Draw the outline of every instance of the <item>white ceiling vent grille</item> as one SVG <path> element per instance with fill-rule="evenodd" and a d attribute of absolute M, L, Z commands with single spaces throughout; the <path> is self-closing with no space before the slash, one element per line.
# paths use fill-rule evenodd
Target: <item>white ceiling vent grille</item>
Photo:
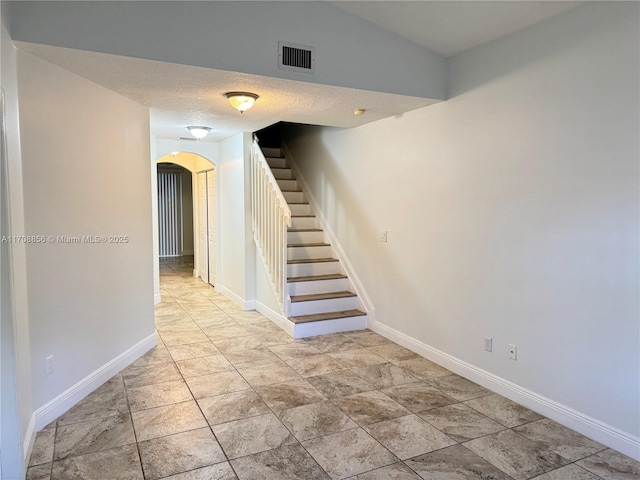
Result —
<path fill-rule="evenodd" d="M 314 73 L 315 60 L 314 57 L 314 47 L 304 46 L 286 42 L 278 42 L 279 51 L 278 62 L 278 67 L 282 69 L 310 73 Z"/>

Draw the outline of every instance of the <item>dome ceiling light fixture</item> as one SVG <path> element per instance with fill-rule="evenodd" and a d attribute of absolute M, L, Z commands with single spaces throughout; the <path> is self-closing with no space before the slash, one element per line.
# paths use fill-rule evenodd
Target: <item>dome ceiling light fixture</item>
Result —
<path fill-rule="evenodd" d="M 200 139 L 204 138 L 208 135 L 211 130 L 211 128 L 210 127 L 200 126 L 188 126 L 187 128 L 189 131 L 195 138 Z"/>
<path fill-rule="evenodd" d="M 232 107 L 240 111 L 241 115 L 245 111 L 250 109 L 254 104 L 259 97 L 259 96 L 253 93 L 247 92 L 229 92 L 224 94 L 224 95 L 228 100 Z"/>

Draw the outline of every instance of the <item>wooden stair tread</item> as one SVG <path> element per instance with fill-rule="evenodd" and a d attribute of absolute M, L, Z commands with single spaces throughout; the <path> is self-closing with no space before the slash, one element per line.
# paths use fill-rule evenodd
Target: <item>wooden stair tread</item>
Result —
<path fill-rule="evenodd" d="M 289 205 L 309 205 L 309 202 L 288 202 Z"/>
<path fill-rule="evenodd" d="M 313 259 L 291 259 L 286 262 L 289 264 L 299 264 L 316 263 L 337 262 L 338 262 L 338 259 L 332 258 L 317 258 Z"/>
<path fill-rule="evenodd" d="M 320 242 L 322 243 L 316 243 L 296 244 L 288 244 L 287 247 L 323 247 L 330 246 L 330 244 L 324 243 Z"/>
<path fill-rule="evenodd" d="M 291 296 L 291 302 L 293 303 L 310 301 L 325 300 L 354 297 L 357 296 L 354 292 L 346 291 L 341 291 L 337 292 L 333 292 L 301 295 Z"/>
<path fill-rule="evenodd" d="M 296 215 L 292 215 L 292 218 L 315 218 L 316 216 L 312 214 L 300 214 Z"/>
<path fill-rule="evenodd" d="M 283 189 L 280 191 L 290 193 L 303 193 L 303 191 L 298 189 L 299 190 L 293 190 Z"/>
<path fill-rule="evenodd" d="M 335 312 L 330 312 L 315 314 L 305 315 L 293 317 L 289 317 L 289 320 L 297 324 L 300 323 L 314 322 L 319 321 L 353 317 L 366 315 L 366 313 L 356 309 L 356 310 L 339 311 Z"/>
<path fill-rule="evenodd" d="M 349 278 L 345 275 L 341 274 L 327 274 L 325 275 L 308 276 L 292 277 L 287 279 L 288 284 L 289 283 L 303 282 L 310 281 L 333 280 L 340 279 L 344 279 Z"/>
<path fill-rule="evenodd" d="M 288 228 L 288 232 L 321 232 L 324 230 L 316 228 L 304 229 L 296 229 Z"/>

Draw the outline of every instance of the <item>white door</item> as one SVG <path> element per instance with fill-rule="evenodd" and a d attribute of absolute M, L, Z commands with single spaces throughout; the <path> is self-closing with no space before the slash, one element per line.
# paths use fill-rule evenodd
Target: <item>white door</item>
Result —
<path fill-rule="evenodd" d="M 198 231 L 198 243 L 199 247 L 198 270 L 199 275 L 202 280 L 209 283 L 208 252 L 208 230 L 207 197 L 207 173 L 198 173 Z"/>
<path fill-rule="evenodd" d="M 214 169 L 207 172 L 207 213 L 208 235 L 208 267 L 209 283 L 215 286 L 216 278 L 216 264 L 217 260 L 216 251 L 217 246 L 216 215 L 216 173 Z"/>

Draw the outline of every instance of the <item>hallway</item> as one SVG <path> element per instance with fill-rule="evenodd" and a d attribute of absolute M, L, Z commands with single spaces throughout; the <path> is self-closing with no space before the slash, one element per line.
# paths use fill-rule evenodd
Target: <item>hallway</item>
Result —
<path fill-rule="evenodd" d="M 294 340 L 258 312 L 246 312 L 192 275 L 193 263 L 178 258 L 161 260 L 161 290 L 163 302 L 156 307 L 158 346 L 38 433 L 27 476 L 27 480 L 112 480 L 139 479 L 208 480 L 353 479 L 368 480 L 473 479 L 560 480 L 637 479 L 640 475 L 640 464 L 481 387 L 466 380 L 372 332 L 363 331 Z"/>

